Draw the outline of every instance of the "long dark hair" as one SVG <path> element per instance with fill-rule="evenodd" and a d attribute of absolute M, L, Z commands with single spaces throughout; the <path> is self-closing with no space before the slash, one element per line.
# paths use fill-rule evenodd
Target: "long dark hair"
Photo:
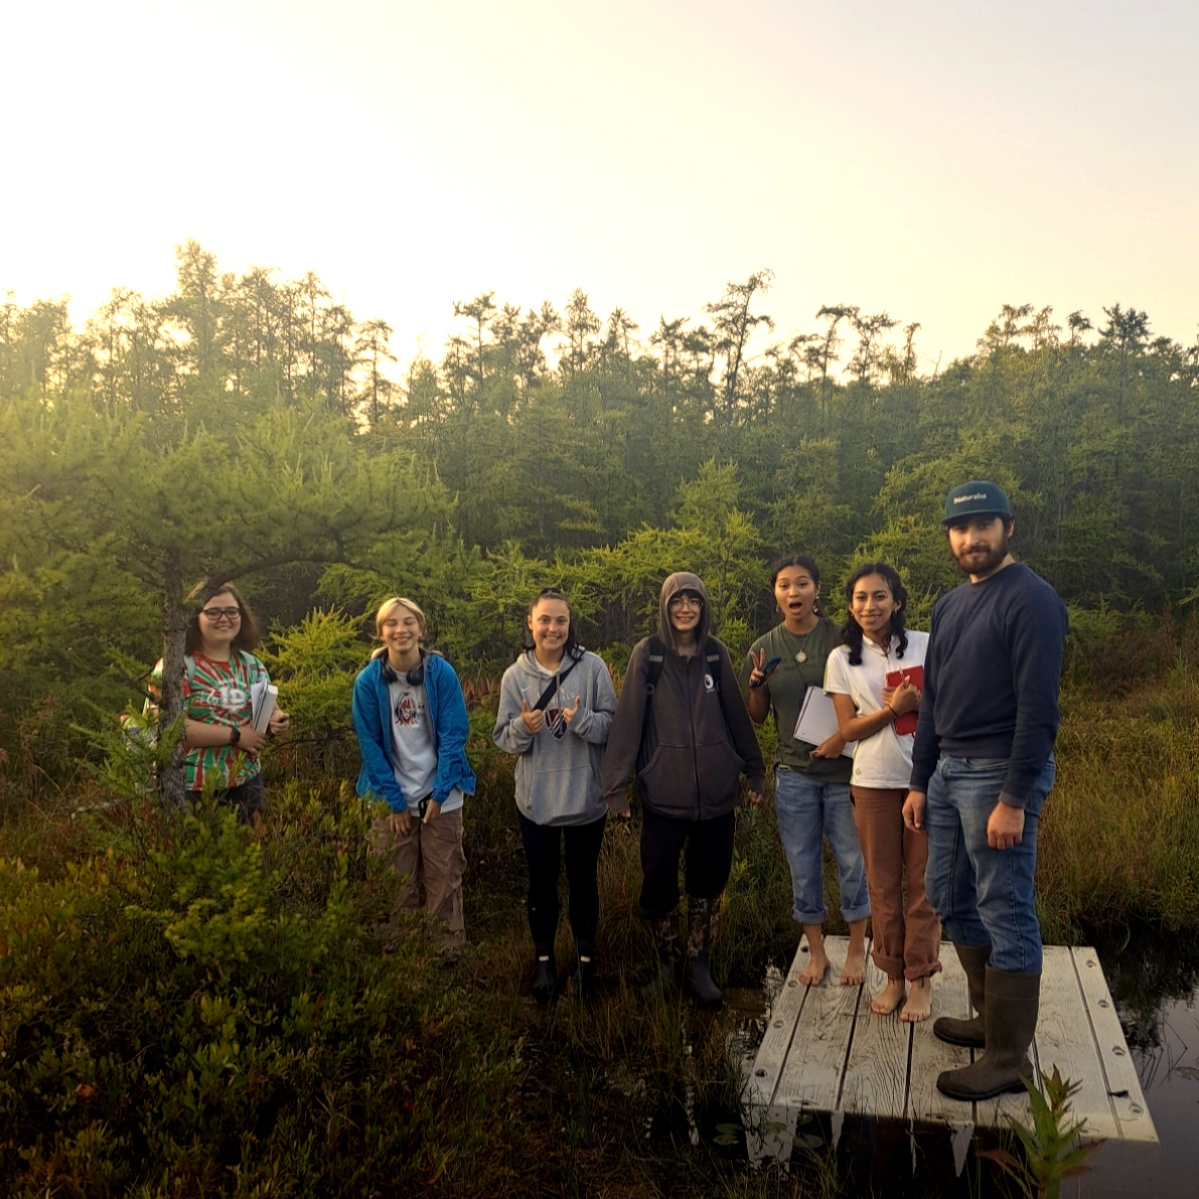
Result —
<path fill-rule="evenodd" d="M 908 595 L 897 571 L 888 564 L 880 562 L 870 562 L 860 566 L 850 575 L 845 588 L 847 615 L 842 630 L 842 643 L 850 647 L 849 661 L 851 665 L 859 665 L 862 661 L 863 630 L 852 614 L 852 599 L 858 580 L 875 573 L 885 580 L 893 598 L 899 606 L 892 614 L 890 634 L 896 649 L 896 656 L 901 660 L 908 643 L 906 628 L 906 606 Z"/>
<path fill-rule="evenodd" d="M 787 554 L 777 559 L 771 566 L 771 585 L 772 593 L 779 574 L 785 569 L 792 567 L 798 567 L 807 570 L 818 590 L 821 584 L 821 578 L 819 569 L 812 558 L 804 554 Z M 814 605 L 814 610 L 819 617 L 824 617 L 825 611 L 822 598 L 817 594 Z"/>
<path fill-rule="evenodd" d="M 241 613 L 238 633 L 231 643 L 233 649 L 249 652 L 257 648 L 261 640 L 256 618 L 234 585 L 227 581 L 212 586 L 198 585 L 187 598 L 196 603 L 187 625 L 185 640 L 185 654 L 195 654 L 202 644 L 202 636 L 199 625 L 200 612 L 214 596 L 227 593 L 233 596 Z"/>
<path fill-rule="evenodd" d="M 527 615 L 531 617 L 538 603 L 544 599 L 558 600 L 566 605 L 568 612 L 568 628 L 564 648 L 564 658 L 579 659 L 585 651 L 578 641 L 573 618 L 573 610 L 563 591 L 554 587 L 544 587 L 527 607 Z M 522 650 L 531 650 L 535 648 L 530 629 L 527 622 L 522 631 Z"/>

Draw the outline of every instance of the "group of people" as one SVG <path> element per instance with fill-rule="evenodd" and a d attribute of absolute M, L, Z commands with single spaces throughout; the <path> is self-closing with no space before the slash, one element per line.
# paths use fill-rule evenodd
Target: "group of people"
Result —
<path fill-rule="evenodd" d="M 935 1020 L 934 1033 L 948 1042 L 985 1049 L 970 1066 L 942 1074 L 937 1085 L 953 1098 L 978 1099 L 1021 1087 L 1038 1012 L 1041 946 L 1033 894 L 1038 819 L 1052 782 L 1066 609 L 1049 584 L 1011 558 L 1013 519 L 1007 495 L 992 481 L 970 481 L 948 493 L 943 521 L 949 549 L 968 581 L 937 601 L 928 633 L 906 627 L 907 591 L 894 568 L 878 561 L 857 567 L 845 585 L 846 621 L 839 627 L 822 613 L 820 570 L 806 555 L 786 556 L 773 566 L 772 586 L 781 621 L 752 645 L 739 671 L 711 628 L 711 602 L 702 580 L 690 572 L 671 573 L 661 588 L 657 631 L 634 646 L 618 698 L 606 663 L 578 643 L 569 601 L 557 588 L 540 591 L 527 609 L 525 649 L 504 674 L 493 735 L 497 746 L 515 756 L 515 799 L 528 870 L 528 919 L 534 949 L 533 995 L 547 1003 L 561 987 L 555 953 L 560 862 L 565 857 L 574 958 L 566 986 L 582 997 L 595 985 L 599 855 L 608 818 L 629 819 L 628 777 L 641 807 L 641 909 L 657 958 L 649 990 L 670 995 L 682 984 L 701 1007 L 719 1007 L 723 996 L 712 976 L 711 955 L 732 863 L 736 809 L 744 784 L 750 803 L 762 802 L 767 769 L 753 726 L 773 717 L 777 734 L 774 808 L 792 879 L 793 916 L 806 936 L 808 955 L 797 981 L 818 986 L 831 968 L 824 944 L 823 848 L 826 838 L 835 859 L 849 948 L 838 981 L 852 987 L 866 982 L 866 925 L 873 920 L 872 958 L 887 981 L 871 1000 L 872 1011 L 916 1023 L 929 1019 L 944 925 L 965 971 L 976 1016 Z M 363 758 L 357 792 L 380 802 L 371 843 L 406 879 L 400 906 L 432 912 L 452 954 L 464 938 L 462 799 L 476 788 L 466 751 L 468 720 L 461 686 L 449 662 L 427 648 L 425 614 L 410 598 L 393 597 L 375 614 L 379 647 L 353 684 L 353 720 Z M 198 791 L 215 771 L 247 819 L 262 808 L 256 757 L 266 736 L 247 726 L 249 683 L 263 677 L 252 619 L 233 586 L 221 585 L 196 611 L 185 683 L 188 786 Z M 680 949 L 680 863 L 687 909 L 685 941 Z M 286 713 L 276 711 L 271 731 L 286 728 Z"/>

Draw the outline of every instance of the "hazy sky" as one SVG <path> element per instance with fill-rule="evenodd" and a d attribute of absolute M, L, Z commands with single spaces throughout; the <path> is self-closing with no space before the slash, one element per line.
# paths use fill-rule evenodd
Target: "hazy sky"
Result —
<path fill-rule="evenodd" d="M 69 294 L 80 322 L 119 284 L 157 296 L 173 288 L 173 246 L 195 237 L 230 271 L 270 265 L 292 278 L 312 268 L 357 317 L 388 320 L 402 364 L 422 345 L 436 353 L 453 324 L 452 304 L 486 291 L 526 309 L 583 287 L 601 318 L 620 305 L 650 334 L 661 316 L 703 319 L 702 306 L 763 267 L 776 273 L 762 308 L 777 319 L 776 338 L 816 329 L 820 304 L 845 303 L 923 325 L 916 342 L 924 367 L 969 353 L 1002 303 L 1052 305 L 1059 321 L 1078 308 L 1098 324 L 1112 302 L 1148 310 L 1152 331 L 1191 345 L 1199 322 L 1199 70 L 1199 4 L 1177 0 L 1134 5 L 1103 0 L 825 0 L 594 0 L 586 5 L 536 0 L 110 0 L 6 5 L 0 99 L 7 117 L 0 210 L 0 289 L 22 302 Z"/>

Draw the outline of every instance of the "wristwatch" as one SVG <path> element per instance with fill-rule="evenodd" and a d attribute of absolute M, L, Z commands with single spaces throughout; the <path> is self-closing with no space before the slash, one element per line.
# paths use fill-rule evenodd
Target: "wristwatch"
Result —
<path fill-rule="evenodd" d="M 229 745 L 236 746 L 239 744 L 241 736 L 241 731 L 239 726 L 232 726 Z"/>

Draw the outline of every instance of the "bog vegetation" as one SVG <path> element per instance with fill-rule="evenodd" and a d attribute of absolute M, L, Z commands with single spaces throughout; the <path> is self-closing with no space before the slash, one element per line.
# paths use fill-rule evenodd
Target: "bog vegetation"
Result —
<path fill-rule="evenodd" d="M 601 966 L 608 988 L 596 1005 L 539 1012 L 520 993 L 527 949 L 510 765 L 489 742 L 496 679 L 516 650 L 524 604 L 544 584 L 564 585 L 581 618 L 583 638 L 619 669 L 652 617 L 662 576 L 684 566 L 705 577 L 721 633 L 737 653 L 772 619 L 765 564 L 781 551 L 806 550 L 822 565 L 828 597 L 859 557 L 889 559 L 907 578 L 917 624 L 954 577 L 938 526 L 940 496 L 964 477 L 995 477 L 1013 496 L 1019 556 L 1055 583 L 1072 609 L 1058 784 L 1044 823 L 1039 888 L 1047 939 L 1070 939 L 1082 924 L 1143 918 L 1179 932 L 1199 925 L 1199 629 L 1190 617 L 1199 547 L 1193 515 L 1199 462 L 1198 352 L 1152 336 L 1147 314 L 1115 304 L 1095 318 L 1005 305 L 970 358 L 921 375 L 917 328 L 843 304 L 822 307 L 812 333 L 769 345 L 768 271 L 728 287 L 698 322 L 664 319 L 645 331 L 620 309 L 601 320 L 576 291 L 562 313 L 497 304 L 490 292 L 455 307 L 457 330 L 441 363 L 419 360 L 396 374 L 381 321 L 358 322 L 310 276 L 289 282 L 266 270 L 222 275 L 213 256 L 192 242 L 179 249 L 176 292 L 158 300 L 120 291 L 79 330 L 60 302 L 0 308 L 0 1187 L 13 1195 L 390 1194 L 432 1189 L 459 1195 L 776 1193 L 748 1180 L 704 1113 L 735 1120 L 737 1085 L 720 1024 L 642 1004 L 636 833 L 610 831 L 602 861 Z M 363 813 L 346 787 L 358 764 L 348 732 L 351 678 L 367 654 L 363 617 L 390 593 L 416 597 L 467 686 L 480 791 L 467 810 L 469 951 L 452 972 L 433 961 L 416 925 L 389 956 L 374 929 L 394 886 L 363 854 Z M 272 630 L 266 656 L 294 724 L 267 762 L 270 818 L 253 834 L 211 810 L 167 817 L 144 792 L 147 765 L 112 735 L 118 711 L 140 708 L 139 678 L 183 629 L 185 592 L 203 579 L 235 579 Z M 768 805 L 741 813 L 717 972 L 751 986 L 794 950 L 786 870 Z"/>

